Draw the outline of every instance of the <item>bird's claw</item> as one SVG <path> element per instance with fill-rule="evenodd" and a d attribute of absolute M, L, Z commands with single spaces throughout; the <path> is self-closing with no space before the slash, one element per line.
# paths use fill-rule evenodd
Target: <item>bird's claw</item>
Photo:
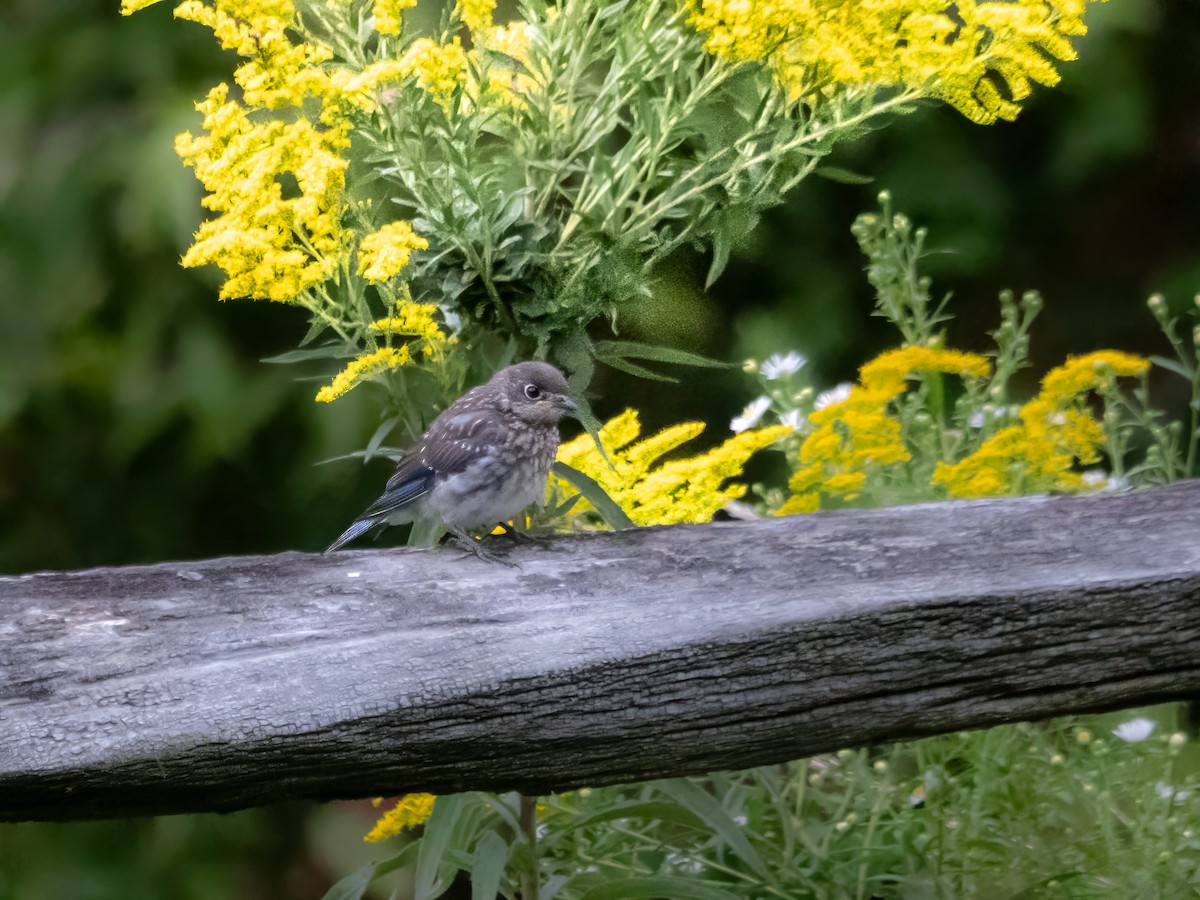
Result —
<path fill-rule="evenodd" d="M 451 532 L 461 547 L 483 561 L 521 570 L 519 565 L 487 550 L 480 541 L 473 538 L 468 534 L 455 529 Z"/>

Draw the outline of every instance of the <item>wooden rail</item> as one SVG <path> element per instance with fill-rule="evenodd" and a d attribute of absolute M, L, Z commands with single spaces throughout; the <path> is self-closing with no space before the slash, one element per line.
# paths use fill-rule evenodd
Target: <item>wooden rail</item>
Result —
<path fill-rule="evenodd" d="M 1136 493 L 962 502 L 554 538 L 510 551 L 520 570 L 488 564 L 451 549 L 300 553 L 0 578 L 0 820 L 67 819 L 230 809 L 287 799 L 514 788 L 529 793 L 766 764 L 853 745 L 1200 694 L 1200 480 Z"/>

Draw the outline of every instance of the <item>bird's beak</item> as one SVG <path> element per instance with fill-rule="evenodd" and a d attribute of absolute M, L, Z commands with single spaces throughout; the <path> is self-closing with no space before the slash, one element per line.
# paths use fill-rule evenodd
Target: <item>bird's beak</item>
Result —
<path fill-rule="evenodd" d="M 556 405 L 567 413 L 575 413 L 578 408 L 576 403 L 569 397 L 565 395 L 557 395 L 555 398 Z"/>

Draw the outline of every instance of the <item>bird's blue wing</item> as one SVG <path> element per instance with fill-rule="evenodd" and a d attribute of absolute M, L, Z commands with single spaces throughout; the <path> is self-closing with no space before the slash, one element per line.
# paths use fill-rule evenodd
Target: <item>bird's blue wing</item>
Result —
<path fill-rule="evenodd" d="M 426 466 L 412 466 L 398 471 L 388 482 L 384 493 L 364 511 L 360 519 L 369 518 L 382 519 L 400 511 L 429 492 L 434 484 L 434 470 Z"/>
<path fill-rule="evenodd" d="M 353 540 L 375 529 L 386 527 L 390 518 L 422 497 L 432 489 L 434 482 L 434 471 L 428 467 L 416 464 L 416 459 L 402 460 L 395 475 L 389 480 L 384 494 L 373 503 L 326 549 L 326 553 L 334 551 Z"/>

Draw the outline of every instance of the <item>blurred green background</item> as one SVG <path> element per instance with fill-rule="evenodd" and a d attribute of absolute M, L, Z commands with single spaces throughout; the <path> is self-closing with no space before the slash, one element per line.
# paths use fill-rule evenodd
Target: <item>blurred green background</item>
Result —
<path fill-rule="evenodd" d="M 321 548 L 378 492 L 387 464 L 315 463 L 360 448 L 378 423 L 377 398 L 367 387 L 330 406 L 312 402 L 318 382 L 329 372 L 265 365 L 259 359 L 293 348 L 307 326 L 300 310 L 264 303 L 216 302 L 217 274 L 177 266 L 201 215 L 199 185 L 173 154 L 173 135 L 199 124 L 191 104 L 231 71 L 233 61 L 201 27 L 172 21 L 170 2 L 122 19 L 115 0 L 5 0 L 0 6 L 0 573 Z M 930 247 L 953 249 L 927 260 L 937 293 L 953 290 L 951 344 L 981 350 L 997 320 L 997 290 L 1039 288 L 1048 304 L 1034 331 L 1034 378 L 1067 355 L 1108 346 L 1149 354 L 1166 350 L 1143 301 L 1160 290 L 1177 311 L 1189 308 L 1200 284 L 1200 4 L 1193 0 L 1113 0 L 1090 10 L 1091 31 L 1057 89 L 1038 91 L 1019 122 L 979 128 L 949 109 L 929 106 L 844 149 L 830 163 L 874 177 L 868 186 L 809 179 L 748 237 L 713 290 L 700 292 L 707 260 L 684 252 L 663 272 L 658 295 L 624 323 L 629 337 L 666 342 L 730 361 L 795 348 L 809 356 L 820 387 L 844 379 L 896 337 L 870 315 L 872 299 L 848 225 L 886 186 L 899 209 L 930 230 Z M 358 845 L 335 852 L 343 833 L 356 843 L 370 812 L 349 804 L 298 816 L 295 808 L 130 823 L 0 826 L 0 898 L 119 897 L 314 897 L 368 852 Z M 685 383 L 669 390 L 602 370 L 592 390 L 602 418 L 633 404 L 651 427 L 687 418 L 707 419 L 714 442 L 755 388 L 736 370 L 689 372 Z M 1159 405 L 1181 413 L 1185 386 L 1156 378 Z"/>

